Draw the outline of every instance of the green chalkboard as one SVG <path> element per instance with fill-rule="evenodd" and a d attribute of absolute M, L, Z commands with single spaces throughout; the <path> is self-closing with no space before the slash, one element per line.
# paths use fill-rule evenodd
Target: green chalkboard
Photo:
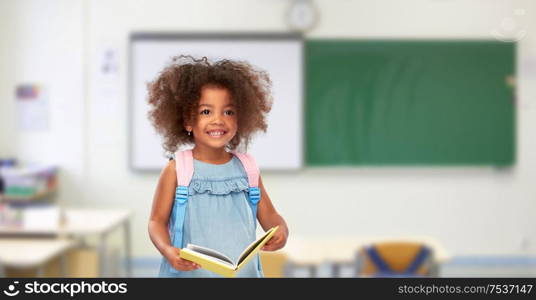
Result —
<path fill-rule="evenodd" d="M 515 117 L 514 88 L 509 84 L 515 77 L 515 44 L 496 41 L 430 41 L 408 40 L 403 41 L 359 40 L 310 40 L 305 43 L 305 73 L 306 163 L 311 166 L 334 165 L 488 165 L 505 166 L 512 165 L 515 160 Z"/>

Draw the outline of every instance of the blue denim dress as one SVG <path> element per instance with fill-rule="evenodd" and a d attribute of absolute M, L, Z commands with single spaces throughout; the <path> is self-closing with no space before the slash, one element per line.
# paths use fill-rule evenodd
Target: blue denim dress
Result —
<path fill-rule="evenodd" d="M 238 158 L 234 156 L 228 163 L 218 165 L 202 162 L 194 159 L 194 173 L 189 187 L 187 204 L 183 230 L 183 247 L 189 243 L 213 249 L 224 254 L 236 262 L 239 256 L 246 247 L 256 240 L 256 219 L 253 215 L 247 194 L 248 188 L 248 181 L 246 172 Z M 163 256 L 160 268 L 159 277 L 222 277 L 217 274 L 201 268 L 193 271 L 178 271 L 171 267 Z M 237 273 L 237 277 L 263 277 L 260 261 L 257 253 L 256 257 L 249 262 Z M 173 213 L 170 222 L 174 224 Z"/>

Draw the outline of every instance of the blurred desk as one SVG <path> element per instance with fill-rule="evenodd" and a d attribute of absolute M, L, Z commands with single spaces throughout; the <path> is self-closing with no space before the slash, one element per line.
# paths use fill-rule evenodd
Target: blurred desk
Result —
<path fill-rule="evenodd" d="M 72 241 L 63 239 L 58 239 L 12 238 L 4 239 L 0 239 L 0 277 L 4 277 L 4 268 L 15 268 L 20 269 L 33 268 L 37 268 L 40 278 L 43 274 L 43 266 L 52 259 L 59 255 L 62 255 L 62 262 L 61 275 L 66 277 L 66 272 L 65 263 L 63 257 L 67 251 L 75 244 Z"/>
<path fill-rule="evenodd" d="M 314 277 L 318 267 L 327 264 L 350 264 L 356 261 L 357 252 L 363 247 L 375 242 L 398 241 L 405 241 L 420 242 L 430 247 L 434 253 L 434 260 L 438 267 L 449 260 L 451 256 L 438 240 L 428 236 L 419 236 L 397 237 L 388 236 L 384 237 L 372 237 L 341 236 L 339 237 L 316 237 L 312 238 L 304 237 L 290 237 L 286 245 L 282 250 L 288 257 L 288 261 L 299 268 L 306 269 L 303 273 L 310 272 Z"/>
<path fill-rule="evenodd" d="M 115 209 L 111 210 L 105 209 L 63 209 L 64 222 L 55 229 L 48 228 L 44 229 L 0 228 L 0 235 L 15 236 L 64 236 L 78 238 L 83 240 L 89 235 L 96 234 L 99 238 L 99 243 L 98 247 L 99 255 L 99 272 L 101 277 L 108 275 L 107 268 L 107 235 L 120 226 L 123 228 L 124 240 L 124 248 L 126 260 L 126 277 L 131 277 L 131 250 L 130 227 L 129 218 L 131 214 L 129 210 L 121 210 Z"/>
<path fill-rule="evenodd" d="M 109 275 L 106 251 L 107 251 L 107 235 L 117 228 L 123 226 L 123 231 L 124 247 L 126 262 L 126 277 L 131 277 L 131 252 L 130 223 L 129 218 L 131 213 L 127 210 L 114 210 L 92 209 L 67 209 L 64 214 L 65 218 L 65 223 L 63 227 L 64 234 L 71 236 L 83 237 L 90 234 L 97 234 L 99 237 L 99 272 L 101 277 Z"/>

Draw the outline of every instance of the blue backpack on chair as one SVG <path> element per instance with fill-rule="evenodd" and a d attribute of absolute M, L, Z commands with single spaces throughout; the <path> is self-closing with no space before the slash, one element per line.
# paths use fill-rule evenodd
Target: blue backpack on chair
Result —
<path fill-rule="evenodd" d="M 431 250 L 425 246 L 421 246 L 419 250 L 413 259 L 405 270 L 401 272 L 393 270 L 385 260 L 381 256 L 375 246 L 372 245 L 365 248 L 365 251 L 373 264 L 378 270 L 373 276 L 376 277 L 422 277 L 424 276 L 417 273 L 419 269 L 428 258 L 430 258 Z"/>

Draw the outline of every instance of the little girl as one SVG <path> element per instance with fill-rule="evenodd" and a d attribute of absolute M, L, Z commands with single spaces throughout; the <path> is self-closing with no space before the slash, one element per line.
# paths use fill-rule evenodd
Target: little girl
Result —
<path fill-rule="evenodd" d="M 235 261 L 243 250 L 256 239 L 256 223 L 257 219 L 264 230 L 279 226 L 275 234 L 261 250 L 274 251 L 282 248 L 287 242 L 288 228 L 284 220 L 275 209 L 258 175 L 258 187 L 260 191 L 260 200 L 255 207 L 248 198 L 248 174 L 239 157 L 245 155 L 234 151 L 239 147 L 246 147 L 253 134 L 259 130 L 266 131 L 266 115 L 271 109 L 270 80 L 266 72 L 254 69 L 249 63 L 226 60 L 211 63 L 204 57 L 198 61 L 190 56 L 180 56 L 175 58 L 148 87 L 150 108 L 149 117 L 158 133 L 163 136 L 165 150 L 175 153 L 180 145 L 193 144 L 191 152 L 177 152 L 174 160 L 170 160 L 161 173 L 154 197 L 149 226 L 150 238 L 163 257 L 160 269 L 160 277 L 218 277 L 215 273 L 202 269 L 196 264 L 179 257 L 181 249 L 189 243 L 210 248 L 227 255 Z M 177 177 L 185 163 L 177 158 L 189 156 L 193 163 L 193 175 L 184 193 L 187 198 L 183 215 L 178 212 L 180 204 L 174 204 L 178 183 Z M 237 277 L 263 277 L 258 253 L 237 275 Z M 174 223 L 183 218 L 183 225 Z M 182 241 L 173 239 L 182 237 Z"/>

